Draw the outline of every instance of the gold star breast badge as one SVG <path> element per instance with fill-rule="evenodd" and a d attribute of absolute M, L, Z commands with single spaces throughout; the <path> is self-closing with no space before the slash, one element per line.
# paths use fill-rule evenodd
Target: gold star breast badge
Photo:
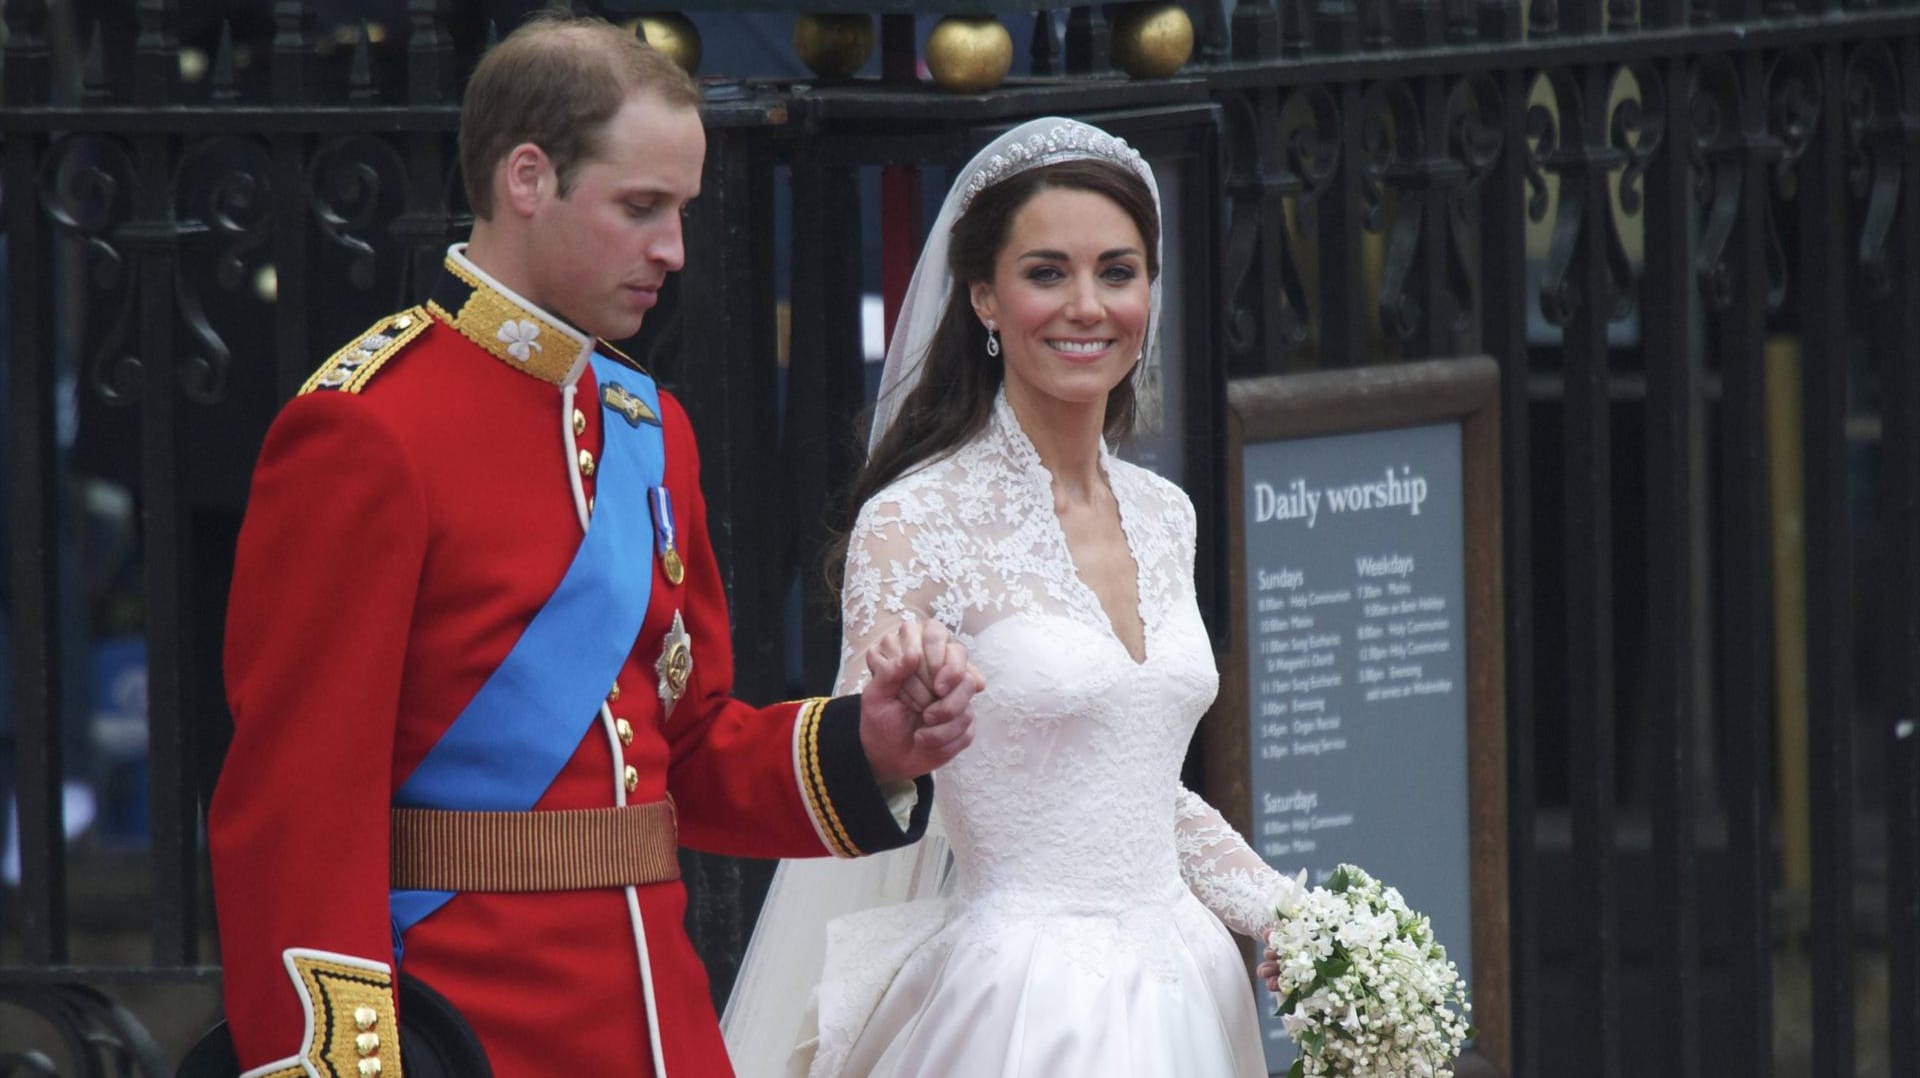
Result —
<path fill-rule="evenodd" d="M 671 627 L 665 635 L 661 654 L 656 666 L 658 677 L 658 693 L 663 705 L 665 716 L 669 717 L 678 701 L 685 693 L 693 665 L 690 637 L 685 628 L 681 612 L 676 609 Z"/>

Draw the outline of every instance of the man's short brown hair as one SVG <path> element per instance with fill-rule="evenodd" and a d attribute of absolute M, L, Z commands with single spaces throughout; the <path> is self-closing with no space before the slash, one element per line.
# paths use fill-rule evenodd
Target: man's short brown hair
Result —
<path fill-rule="evenodd" d="M 468 83 L 461 108 L 458 139 L 461 169 L 470 206 L 478 218 L 491 219 L 494 169 L 514 146 L 531 142 L 542 149 L 555 167 L 562 197 L 568 192 L 577 169 L 599 155 L 603 128 L 629 97 L 645 91 L 672 106 L 697 108 L 701 99 L 694 81 L 672 61 L 632 33 L 594 17 L 575 17 L 560 10 L 538 13 L 485 53 Z"/>

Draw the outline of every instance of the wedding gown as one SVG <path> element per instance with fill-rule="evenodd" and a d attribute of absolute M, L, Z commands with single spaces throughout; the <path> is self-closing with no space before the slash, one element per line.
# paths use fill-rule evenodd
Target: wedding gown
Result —
<path fill-rule="evenodd" d="M 828 928 L 810 1075 L 888 1078 L 1265 1077 L 1253 984 L 1226 926 L 1250 936 L 1268 927 L 1278 876 L 1178 776 L 1191 735 L 1217 690 L 1217 675 L 1194 593 L 1195 519 L 1191 503 L 1176 486 L 1103 450 L 1102 459 L 1135 564 L 1146 657 L 1137 664 L 1074 565 L 1053 506 L 1050 476 L 1002 394 L 984 432 L 957 451 L 895 482 L 862 507 L 851 538 L 844 597 L 846 636 L 840 691 L 856 689 L 867 644 L 905 618 L 938 620 L 955 629 L 990 687 L 974 700 L 975 742 L 938 774 L 938 809 L 953 855 L 953 879 L 944 898 L 881 907 L 837 919 Z"/>

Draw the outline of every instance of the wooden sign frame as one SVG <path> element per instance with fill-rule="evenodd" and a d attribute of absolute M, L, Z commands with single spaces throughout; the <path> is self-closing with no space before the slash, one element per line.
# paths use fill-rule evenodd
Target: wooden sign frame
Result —
<path fill-rule="evenodd" d="M 1226 482 L 1229 613 L 1219 697 L 1203 724 L 1202 743 L 1208 799 L 1244 834 L 1253 834 L 1243 451 L 1247 445 L 1458 422 L 1461 429 L 1463 568 L 1466 625 L 1468 810 L 1473 1022 L 1479 1028 L 1475 1048 L 1463 1059 L 1459 1074 L 1510 1074 L 1510 952 L 1507 856 L 1507 774 L 1501 524 L 1499 370 L 1490 358 L 1470 357 L 1233 380 L 1229 383 L 1226 422 Z"/>

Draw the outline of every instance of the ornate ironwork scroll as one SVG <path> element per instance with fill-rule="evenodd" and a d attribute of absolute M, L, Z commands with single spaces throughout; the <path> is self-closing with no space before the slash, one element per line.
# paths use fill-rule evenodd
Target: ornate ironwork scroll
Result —
<path fill-rule="evenodd" d="M 1481 184 L 1493 170 L 1505 148 L 1504 112 L 1506 107 L 1497 83 L 1490 74 L 1476 73 L 1454 84 L 1447 101 L 1447 153 L 1464 171 L 1464 177 L 1451 194 L 1447 223 L 1448 253 L 1444 271 L 1461 302 L 1455 305 L 1454 333 L 1465 334 L 1472 328 L 1476 279 L 1468 260 L 1474 238 L 1478 236 Z"/>
<path fill-rule="evenodd" d="M 1766 156 L 1773 164 L 1772 175 L 1774 192 L 1780 201 L 1791 201 L 1797 192 L 1797 165 L 1814 139 L 1820 116 L 1823 88 L 1818 60 L 1804 50 L 1793 50 L 1776 56 L 1767 66 Z M 1784 302 L 1789 285 L 1786 254 L 1772 200 L 1763 200 L 1766 206 L 1765 255 L 1768 283 L 1768 310 L 1778 310 Z"/>
<path fill-rule="evenodd" d="M 1410 83 L 1378 83 L 1365 97 L 1363 192 L 1368 230 L 1388 230 L 1380 300 L 1381 327 L 1403 341 L 1413 341 L 1431 317 L 1444 320 L 1447 335 L 1466 334 L 1473 320 L 1475 286 L 1469 251 L 1472 240 L 1468 225 L 1477 185 L 1497 160 L 1503 143 L 1499 91 L 1488 76 L 1462 78 L 1439 98 L 1439 84 L 1424 88 L 1438 100 L 1423 102 Z M 1413 286 L 1420 260 L 1431 260 L 1438 273 L 1423 275 L 1431 311 L 1422 311 L 1421 289 Z"/>
<path fill-rule="evenodd" d="M 1619 183 L 1619 200 L 1622 212 L 1630 216 L 1642 216 L 1644 199 L 1643 185 L 1647 169 L 1665 141 L 1666 111 L 1663 78 L 1658 69 L 1650 64 L 1631 64 L 1624 70 L 1638 88 L 1638 96 L 1625 96 L 1611 111 L 1608 143 L 1624 155 L 1625 163 Z M 1634 283 L 1637 277 L 1626 250 L 1618 217 L 1609 213 L 1607 231 L 1611 318 L 1617 321 L 1630 317 L 1636 306 Z"/>
<path fill-rule="evenodd" d="M 1386 331 L 1404 341 L 1412 338 L 1419 328 L 1421 311 L 1408 286 L 1430 190 L 1450 182 L 1453 163 L 1429 151 L 1419 106 L 1407 82 L 1376 83 L 1363 98 L 1362 193 L 1365 210 L 1361 224 L 1369 231 L 1389 231 L 1380 297 L 1380 322 Z M 1388 205 L 1390 193 L 1396 206 L 1390 214 Z"/>
<path fill-rule="evenodd" d="M 1893 261 L 1889 245 L 1900 192 L 1905 131 L 1900 112 L 1901 77 L 1891 49 L 1885 41 L 1871 41 L 1858 46 L 1848 57 L 1845 72 L 1845 102 L 1850 183 L 1855 198 L 1862 202 L 1856 255 L 1865 276 L 1868 293 L 1873 299 L 1884 299 L 1893 287 Z"/>
<path fill-rule="evenodd" d="M 1739 77 L 1731 59 L 1726 54 L 1711 54 L 1691 65 L 1687 92 L 1693 137 L 1687 149 L 1694 162 L 1694 198 L 1705 214 L 1696 255 L 1696 274 L 1703 297 L 1711 310 L 1725 310 L 1732 299 L 1732 276 L 1726 255 L 1741 203 L 1743 178 L 1740 156 L 1744 149 L 1741 135 L 1742 97 Z"/>
<path fill-rule="evenodd" d="M 376 236 L 371 231 L 376 220 L 392 213 L 389 192 L 398 190 L 406 167 L 398 152 L 385 141 L 368 134 L 330 140 L 315 152 L 308 167 L 308 191 L 314 216 L 324 237 L 348 258 L 348 280 L 360 291 L 372 290 L 377 278 Z"/>
<path fill-rule="evenodd" d="M 1575 249 L 1586 229 L 1598 229 L 1590 238 L 1604 245 L 1606 268 L 1603 316 L 1612 322 L 1627 319 L 1635 309 L 1634 276 L 1615 213 L 1605 213 L 1599 221 L 1588 221 L 1588 200 L 1570 195 L 1570 184 L 1606 184 L 1610 172 L 1620 170 L 1621 211 L 1637 215 L 1641 208 L 1640 180 L 1665 137 L 1660 75 L 1649 66 L 1636 65 L 1619 70 L 1602 85 L 1610 87 L 1629 71 L 1638 86 L 1639 97 L 1625 96 L 1608 111 L 1585 99 L 1586 89 L 1567 73 L 1549 75 L 1558 114 L 1537 103 L 1529 109 L 1529 138 L 1537 165 L 1529 163 L 1529 181 L 1534 187 L 1533 213 L 1546 193 L 1541 169 L 1559 174 L 1562 184 L 1541 295 L 1542 313 L 1554 325 L 1568 326 L 1582 300 L 1570 277 Z M 1605 116 L 1605 131 L 1595 122 Z"/>
<path fill-rule="evenodd" d="M 79 244 L 88 282 L 109 312 L 102 321 L 104 327 L 87 361 L 87 380 L 105 402 L 118 405 L 130 404 L 140 392 L 142 377 L 141 360 L 127 348 L 137 289 L 128 259 L 116 243 L 115 232 L 128 218 L 136 168 L 131 153 L 121 142 L 100 137 L 75 135 L 59 141 L 43 163 L 39 179 L 39 200 L 57 235 Z"/>
<path fill-rule="evenodd" d="M 1527 109 L 1527 130 L 1530 147 L 1528 179 L 1532 194 L 1528 212 L 1537 221 L 1544 219 L 1549 198 L 1545 172 L 1559 173 L 1562 182 L 1552 229 L 1546 271 L 1540 294 L 1541 310 L 1549 322 L 1564 327 L 1571 319 L 1578 300 L 1570 278 L 1574 249 L 1584 225 L 1585 202 L 1567 190 L 1566 178 L 1577 165 L 1592 164 L 1603 170 L 1617 162 L 1605 144 L 1587 142 L 1584 98 L 1580 86 L 1570 75 L 1548 74 L 1547 81 L 1555 108 L 1536 102 Z"/>
<path fill-rule="evenodd" d="M 272 162 L 268 151 L 256 141 L 235 136 L 219 136 L 193 144 L 182 155 L 175 171 L 173 205 L 186 238 L 176 269 L 177 309 L 196 348 L 187 355 L 179 373 L 187 398 L 206 405 L 222 400 L 231 356 L 229 346 L 209 321 L 192 269 L 201 248 L 215 247 L 213 280 L 226 292 L 248 297 L 256 252 L 271 238 Z M 215 243 L 193 242 L 201 236 L 211 236 Z"/>
<path fill-rule="evenodd" d="M 1287 201 L 1292 198 L 1298 228 L 1303 234 L 1313 229 L 1313 203 L 1332 178 L 1339 159 L 1339 109 L 1330 92 L 1314 85 L 1295 89 L 1281 102 L 1275 89 L 1227 97 L 1228 145 L 1233 148 L 1228 180 L 1230 224 L 1225 250 L 1225 293 L 1228 299 L 1227 343 L 1234 356 L 1253 356 L 1264 347 L 1274 354 L 1306 343 L 1311 337 L 1310 302 L 1287 226 Z"/>

